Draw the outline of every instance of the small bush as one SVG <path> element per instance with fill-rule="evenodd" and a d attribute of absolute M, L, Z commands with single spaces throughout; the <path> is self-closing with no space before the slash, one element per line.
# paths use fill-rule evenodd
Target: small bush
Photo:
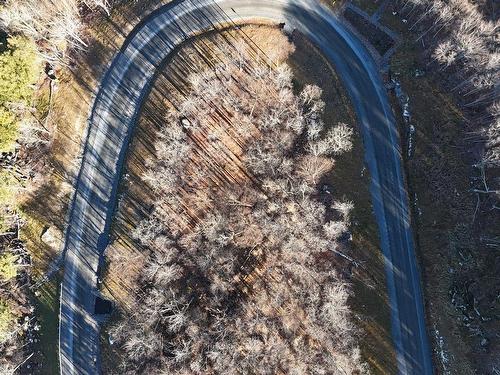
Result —
<path fill-rule="evenodd" d="M 9 206 L 14 204 L 14 194 L 17 187 L 17 181 L 13 175 L 9 171 L 5 170 L 0 170 L 0 204 Z"/>
<path fill-rule="evenodd" d="M 5 152 L 12 151 L 17 137 L 17 123 L 16 116 L 4 108 L 5 107 L 0 106 L 0 152 Z"/>

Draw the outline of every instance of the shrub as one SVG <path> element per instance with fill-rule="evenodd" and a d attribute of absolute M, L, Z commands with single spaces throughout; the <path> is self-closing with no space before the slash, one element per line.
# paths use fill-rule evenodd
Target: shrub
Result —
<path fill-rule="evenodd" d="M 17 181 L 10 171 L 6 170 L 0 170 L 0 204 L 3 205 L 10 206 L 14 204 L 14 194 L 17 187 Z"/>
<path fill-rule="evenodd" d="M 0 106 L 0 152 L 8 152 L 13 150 L 14 146 L 17 136 L 17 120 L 15 115 L 4 108 L 5 107 Z"/>

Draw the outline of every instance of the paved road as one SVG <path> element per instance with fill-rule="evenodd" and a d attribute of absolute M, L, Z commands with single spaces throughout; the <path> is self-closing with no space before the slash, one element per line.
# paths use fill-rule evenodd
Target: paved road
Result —
<path fill-rule="evenodd" d="M 65 246 L 65 272 L 61 293 L 60 346 L 61 374 L 99 374 L 99 326 L 92 312 L 97 279 L 98 266 L 108 241 L 109 230 L 117 199 L 116 193 L 124 159 L 140 105 L 148 91 L 156 69 L 173 48 L 191 36 L 213 28 L 214 24 L 226 23 L 232 20 L 266 19 L 281 22 L 300 31 L 317 44 L 337 68 L 352 99 L 364 139 L 366 159 L 372 177 L 371 192 L 385 258 L 392 317 L 392 329 L 400 374 L 432 374 L 431 356 L 427 339 L 418 270 L 415 261 L 407 195 L 404 187 L 398 136 L 394 119 L 382 83 L 372 60 L 358 40 L 343 27 L 327 9 L 314 0 L 175 0 L 150 16 L 133 31 L 116 57 L 102 81 L 89 121 L 88 132 L 74 199 L 70 213 Z"/>

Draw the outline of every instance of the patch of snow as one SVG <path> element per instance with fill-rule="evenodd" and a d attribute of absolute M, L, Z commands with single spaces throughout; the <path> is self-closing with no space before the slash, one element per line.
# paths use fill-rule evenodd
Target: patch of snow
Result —
<path fill-rule="evenodd" d="M 449 354 L 446 350 L 445 348 L 445 344 L 444 339 L 440 334 L 438 329 L 437 329 L 435 325 L 434 326 L 434 331 L 437 344 L 437 347 L 438 357 L 441 363 L 444 375 L 451 375 L 449 368 L 450 361 Z"/>

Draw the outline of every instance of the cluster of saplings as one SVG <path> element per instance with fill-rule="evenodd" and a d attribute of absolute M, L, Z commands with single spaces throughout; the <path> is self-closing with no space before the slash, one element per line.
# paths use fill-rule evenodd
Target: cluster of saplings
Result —
<path fill-rule="evenodd" d="M 439 63 L 439 70 L 446 71 L 442 76 L 447 89 L 456 94 L 462 107 L 469 117 L 471 133 L 468 137 L 481 144 L 475 167 L 479 168 L 486 176 L 479 187 L 474 191 L 480 194 L 486 194 L 486 211 L 490 211 L 492 206 L 497 208 L 500 197 L 498 190 L 499 181 L 497 177 L 500 164 L 500 102 L 498 98 L 498 84 L 500 80 L 500 58 L 498 38 L 499 26 L 494 4 L 489 16 L 485 3 L 481 6 L 475 2 L 467 0 L 402 0 L 401 11 L 408 19 L 409 29 L 418 33 L 417 41 L 422 41 L 433 61 Z M 473 147 L 478 150 L 477 143 Z M 488 180 L 488 175 L 492 177 Z"/>
<path fill-rule="evenodd" d="M 120 374 L 155 373 L 198 374 L 343 374 L 362 373 L 366 370 L 360 358 L 348 303 L 350 289 L 335 268 L 335 251 L 344 253 L 352 203 L 347 201 L 321 202 L 318 193 L 325 174 L 332 171 L 335 156 L 351 150 L 352 129 L 344 124 L 326 127 L 322 120 L 323 104 L 319 87 L 307 86 L 296 96 L 293 91 L 291 70 L 285 65 L 248 64 L 246 58 L 240 56 L 190 78 L 190 91 L 177 110 L 169 112 L 155 144 L 156 158 L 150 161 L 143 178 L 154 191 L 156 200 L 150 217 L 141 222 L 133 233 L 151 252 L 140 279 L 141 292 L 135 300 L 134 315 L 128 314 L 110 329 L 110 336 L 115 346 L 122 350 L 123 362 L 117 370 Z M 223 153 L 228 163 L 220 162 Z"/>

